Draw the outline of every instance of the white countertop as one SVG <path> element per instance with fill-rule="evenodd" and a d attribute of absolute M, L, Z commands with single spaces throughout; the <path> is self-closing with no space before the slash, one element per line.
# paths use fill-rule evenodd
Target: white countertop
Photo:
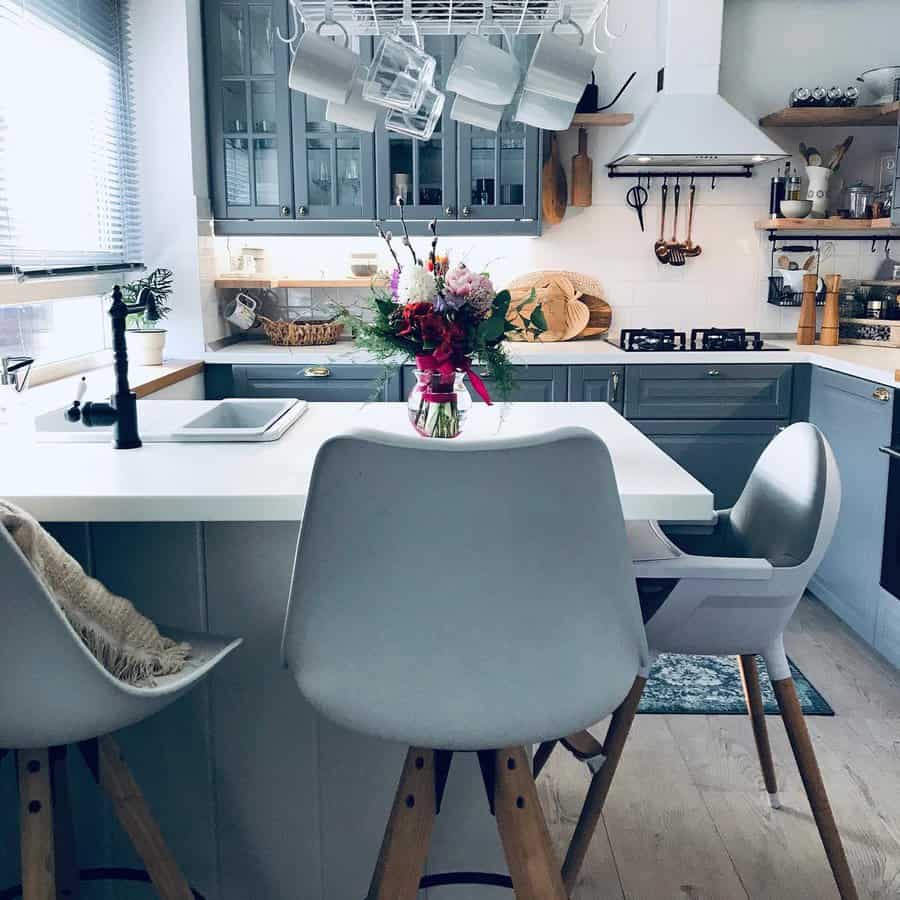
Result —
<path fill-rule="evenodd" d="M 22 506 L 43 521 L 280 521 L 301 519 L 315 453 L 325 439 L 350 428 L 363 427 L 410 433 L 405 404 L 378 404 L 312 403 L 304 417 L 279 441 L 269 444 L 149 444 L 138 450 L 118 451 L 105 444 L 37 444 L 26 435 L 0 435 L 3 463 L 0 467 L 0 496 Z M 714 509 L 711 493 L 605 403 L 526 403 L 508 405 L 506 419 L 501 423 L 502 406 L 475 405 L 460 441 L 489 437 L 501 428 L 503 435 L 541 432 L 564 426 L 586 426 L 602 436 L 611 451 L 626 519 L 709 520 Z"/>
<path fill-rule="evenodd" d="M 816 345 L 799 347 L 794 341 L 780 340 L 766 341 L 768 345 L 786 347 L 787 351 L 686 352 L 628 353 L 602 339 L 551 343 L 527 343 L 517 342 L 508 344 L 510 357 L 514 363 L 530 365 L 598 365 L 691 363 L 721 365 L 731 363 L 777 364 L 808 363 L 859 377 L 892 387 L 897 386 L 894 372 L 900 368 L 900 349 L 850 345 L 827 347 Z M 209 364 L 253 365 L 262 364 L 308 365 L 313 363 L 336 364 L 378 364 L 370 354 L 356 349 L 352 341 L 343 340 L 334 345 L 317 347 L 277 347 L 261 342 L 244 342 L 204 354 L 204 361 Z"/>

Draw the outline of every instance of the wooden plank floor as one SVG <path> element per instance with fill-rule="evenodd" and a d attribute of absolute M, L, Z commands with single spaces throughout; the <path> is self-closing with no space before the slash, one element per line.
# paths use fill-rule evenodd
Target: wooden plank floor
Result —
<path fill-rule="evenodd" d="M 609 797 L 603 825 L 597 832 L 573 900 L 650 900 L 715 898 L 725 900 L 832 900 L 838 897 L 780 718 L 767 717 L 784 808 L 771 811 L 763 785 L 748 718 L 737 716 L 638 716 Z M 867 648 L 821 604 L 808 597 L 800 605 L 786 636 L 787 653 L 826 697 L 836 712 L 835 718 L 812 717 L 807 720 L 861 898 L 900 899 L 900 674 Z M 558 749 L 539 780 L 540 794 L 560 857 L 571 835 L 589 779 L 586 768 Z"/>

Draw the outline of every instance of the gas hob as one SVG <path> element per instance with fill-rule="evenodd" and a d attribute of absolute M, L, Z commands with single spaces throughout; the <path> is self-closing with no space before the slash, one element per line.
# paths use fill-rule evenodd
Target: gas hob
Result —
<path fill-rule="evenodd" d="M 754 352 L 777 351 L 785 351 L 789 348 L 766 344 L 759 333 L 741 328 L 697 328 L 691 330 L 689 342 L 686 332 L 672 329 L 642 329 L 622 329 L 619 339 L 619 348 L 629 352 L 750 351 Z"/>

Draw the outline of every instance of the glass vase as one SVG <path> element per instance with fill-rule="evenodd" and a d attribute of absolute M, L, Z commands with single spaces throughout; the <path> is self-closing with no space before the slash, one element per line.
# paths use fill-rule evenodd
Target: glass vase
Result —
<path fill-rule="evenodd" d="M 448 376 L 431 370 L 415 370 L 416 382 L 408 398 L 408 411 L 410 422 L 421 436 L 436 438 L 455 438 L 461 433 L 465 420 L 472 405 L 472 400 L 464 381 L 464 372 L 456 372 Z"/>

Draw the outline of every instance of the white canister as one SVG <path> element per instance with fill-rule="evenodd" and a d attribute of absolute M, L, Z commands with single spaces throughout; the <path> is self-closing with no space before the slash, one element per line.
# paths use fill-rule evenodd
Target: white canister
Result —
<path fill-rule="evenodd" d="M 225 319 L 239 329 L 246 330 L 252 327 L 256 323 L 258 302 L 246 293 L 240 292 L 233 302 L 226 307 L 224 314 Z"/>
<path fill-rule="evenodd" d="M 829 182 L 832 172 L 831 168 L 820 166 L 807 166 L 806 170 L 809 184 L 808 185 L 807 199 L 812 202 L 812 209 L 810 214 L 811 218 L 826 218 L 828 210 L 828 196 Z"/>

